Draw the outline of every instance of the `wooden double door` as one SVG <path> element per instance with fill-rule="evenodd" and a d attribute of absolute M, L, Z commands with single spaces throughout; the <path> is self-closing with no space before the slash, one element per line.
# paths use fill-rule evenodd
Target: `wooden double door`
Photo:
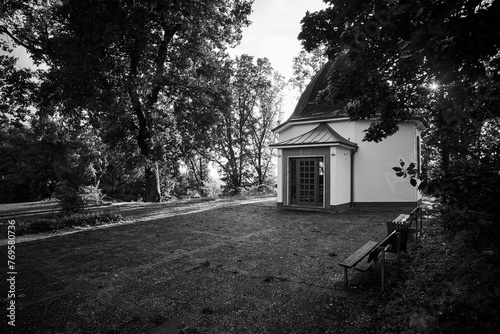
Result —
<path fill-rule="evenodd" d="M 301 206 L 311 206 L 324 207 L 324 162 L 323 157 L 308 157 L 306 158 L 290 158 L 290 204 Z"/>

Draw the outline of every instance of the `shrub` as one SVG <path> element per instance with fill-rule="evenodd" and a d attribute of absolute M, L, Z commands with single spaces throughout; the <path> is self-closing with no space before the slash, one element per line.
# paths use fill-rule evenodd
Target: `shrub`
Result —
<path fill-rule="evenodd" d="M 80 186 L 79 190 L 78 192 L 83 201 L 85 206 L 92 205 L 101 205 L 103 202 L 103 195 L 101 191 L 98 187 L 94 186 Z"/>
<path fill-rule="evenodd" d="M 78 190 L 68 186 L 67 182 L 62 182 L 58 184 L 56 191 L 56 198 L 59 200 L 63 215 L 68 215 L 82 212 L 85 206 L 102 204 L 102 198 L 103 196 L 99 188 L 94 186 L 80 186 Z"/>
<path fill-rule="evenodd" d="M 75 213 L 82 211 L 85 205 L 83 199 L 79 194 L 77 190 L 69 186 L 68 186 L 67 182 L 62 182 L 57 185 L 56 192 L 55 196 L 59 201 L 63 215 L 67 215 Z"/>
<path fill-rule="evenodd" d="M 37 219 L 32 222 L 32 223 L 24 225 L 26 233 L 40 233 L 49 231 L 53 229 L 52 224 L 53 226 L 53 221 L 54 220 L 45 218 L 46 219 Z M 19 232 L 19 227 L 18 230 Z"/>
<path fill-rule="evenodd" d="M 107 224 L 120 221 L 122 220 L 122 216 L 118 214 L 107 212 L 108 213 L 97 212 L 93 213 L 79 213 L 66 216 L 59 216 L 36 218 L 32 220 L 20 221 L 17 227 L 17 233 L 18 235 L 39 233 L 77 226 L 95 226 Z"/>
<path fill-rule="evenodd" d="M 253 196 L 272 195 L 276 195 L 276 189 L 272 188 L 265 184 L 260 185 L 243 188 L 239 188 L 241 189 L 240 194 L 243 196 Z"/>

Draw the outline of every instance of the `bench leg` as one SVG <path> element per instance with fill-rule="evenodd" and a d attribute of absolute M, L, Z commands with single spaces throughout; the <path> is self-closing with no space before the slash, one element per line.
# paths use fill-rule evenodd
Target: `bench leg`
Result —
<path fill-rule="evenodd" d="M 423 208 L 419 207 L 416 213 L 416 218 L 415 216 L 416 224 L 416 234 L 417 238 L 415 239 L 419 240 L 421 236 L 422 232 L 423 214 L 422 209 Z M 420 229 L 419 226 L 419 220 L 420 222 Z"/>
<path fill-rule="evenodd" d="M 349 288 L 348 287 L 348 268 L 346 267 L 344 267 L 344 277 L 345 289 Z"/>
<path fill-rule="evenodd" d="M 384 280 L 385 268 L 384 269 L 385 263 L 385 251 L 386 250 L 382 249 L 381 254 L 381 291 L 384 292 L 384 282 L 385 284 Z"/>
<path fill-rule="evenodd" d="M 400 259 L 401 243 L 401 233 L 399 232 L 396 233 L 397 245 L 397 260 L 398 264 L 400 263 Z"/>
<path fill-rule="evenodd" d="M 420 211 L 420 225 L 419 238 L 420 238 L 423 231 L 423 213 L 421 208 Z"/>

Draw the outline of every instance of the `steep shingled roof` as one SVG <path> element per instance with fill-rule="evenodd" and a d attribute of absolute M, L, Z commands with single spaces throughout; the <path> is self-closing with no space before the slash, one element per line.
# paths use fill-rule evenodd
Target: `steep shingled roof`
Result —
<path fill-rule="evenodd" d="M 320 145 L 325 145 L 342 144 L 351 148 L 357 148 L 357 144 L 354 143 L 346 139 L 339 134 L 329 126 L 326 122 L 322 122 L 315 128 L 303 134 L 288 140 L 275 144 L 269 145 L 272 147 L 294 146 L 313 145 L 317 146 Z"/>
<path fill-rule="evenodd" d="M 327 62 L 313 78 L 302 94 L 292 114 L 285 123 L 293 120 L 304 119 L 316 119 L 346 116 L 341 111 L 336 108 L 333 102 L 323 98 L 318 98 L 321 92 L 327 87 L 329 74 L 332 62 Z"/>
<path fill-rule="evenodd" d="M 321 94 L 327 87 L 330 75 L 334 62 L 328 61 L 318 72 L 312 79 L 302 94 L 291 116 L 284 122 L 273 129 L 274 132 L 287 126 L 288 124 L 298 122 L 321 121 L 325 121 L 329 119 L 342 118 L 350 118 L 347 114 L 336 106 L 334 102 L 327 99 Z M 419 128 L 424 129 L 428 127 L 427 122 L 419 116 L 414 116 L 410 121 L 415 122 Z"/>

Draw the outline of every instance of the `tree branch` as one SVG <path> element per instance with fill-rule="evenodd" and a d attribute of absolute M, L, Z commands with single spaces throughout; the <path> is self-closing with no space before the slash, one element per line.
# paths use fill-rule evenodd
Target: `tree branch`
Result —
<path fill-rule="evenodd" d="M 25 48 L 31 52 L 32 53 L 38 55 L 43 55 L 45 54 L 42 49 L 39 49 L 23 41 L 17 37 L 10 31 L 4 26 L 0 26 L 0 34 L 5 34 L 13 40 L 15 44 L 16 44 Z"/>
<path fill-rule="evenodd" d="M 155 80 L 153 82 L 153 86 L 150 94 L 148 100 L 150 106 L 157 102 L 159 94 L 161 88 L 165 86 L 166 82 L 164 74 L 164 67 L 168 49 L 168 46 L 174 36 L 179 30 L 181 27 L 180 23 L 170 27 L 163 25 L 164 33 L 163 39 L 158 48 L 158 53 L 155 60 L 156 66 Z"/>

